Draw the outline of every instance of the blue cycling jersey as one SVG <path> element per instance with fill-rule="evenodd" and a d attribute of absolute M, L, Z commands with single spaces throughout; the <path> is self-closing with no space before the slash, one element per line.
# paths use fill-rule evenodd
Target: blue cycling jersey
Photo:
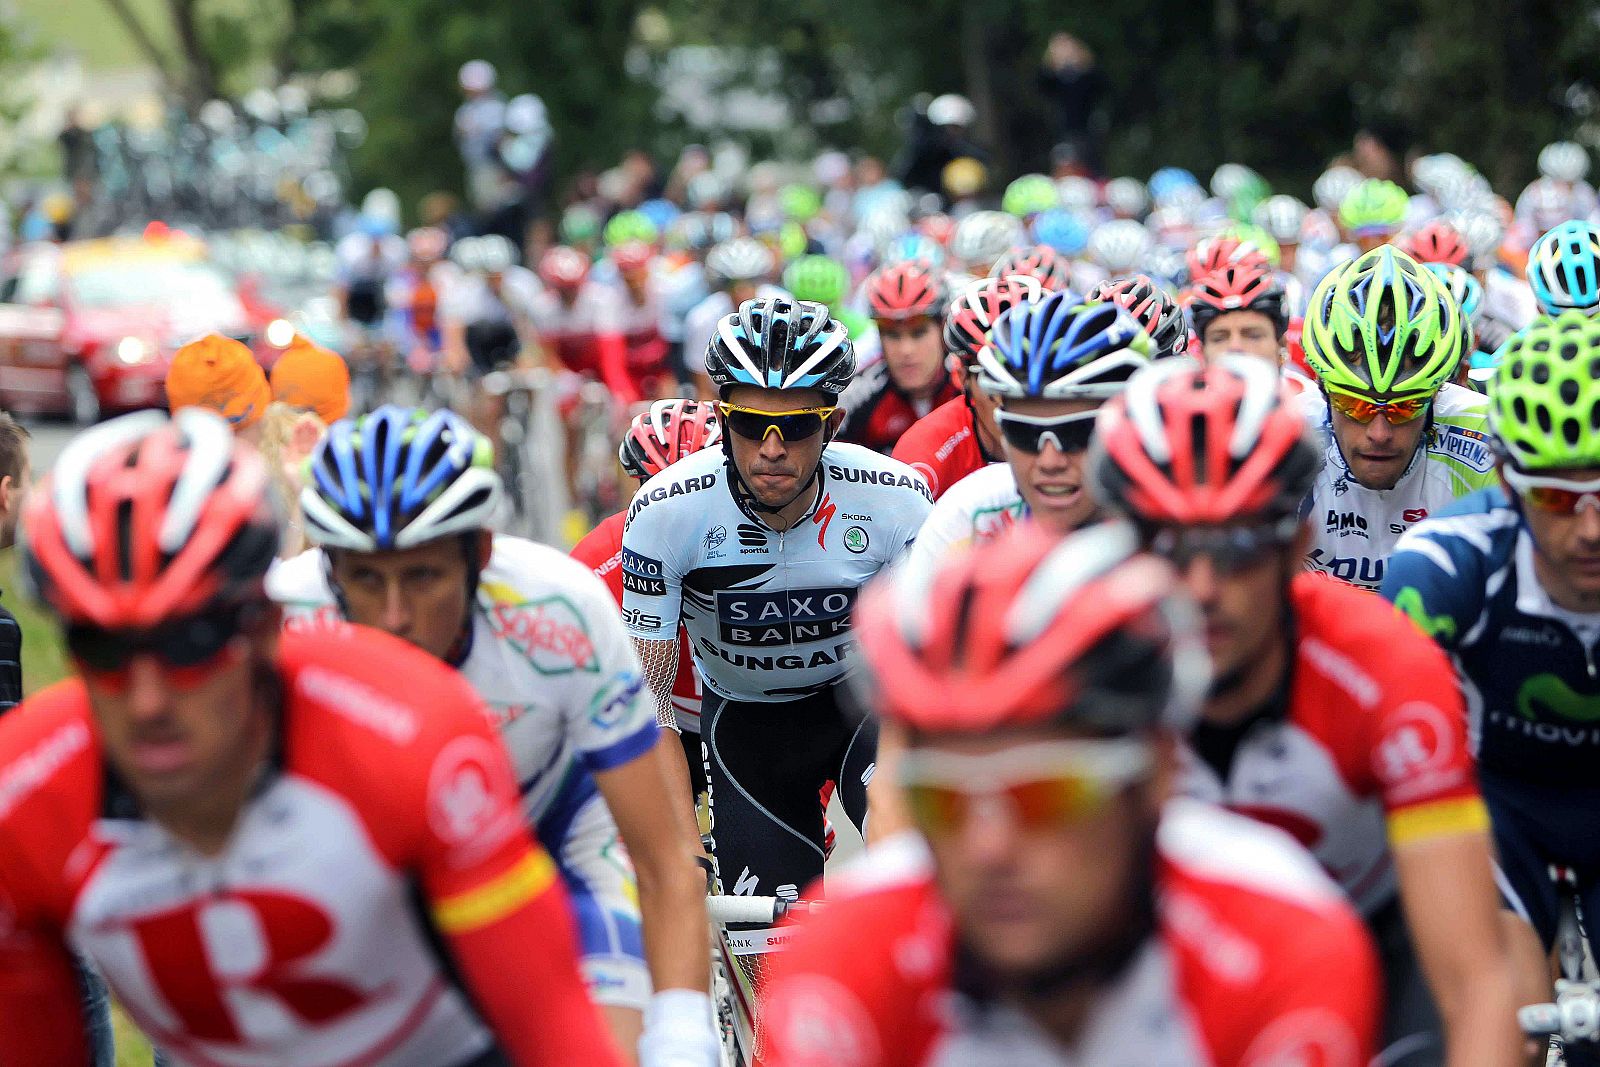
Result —
<path fill-rule="evenodd" d="M 1592 785 L 1600 749 L 1600 681 L 1595 644 L 1600 641 L 1600 615 L 1575 614 L 1554 604 L 1534 572 L 1534 544 L 1521 515 L 1495 488 L 1464 497 L 1440 515 L 1423 522 L 1401 538 L 1383 576 L 1381 591 L 1454 657 L 1467 700 L 1472 745 L 1482 768 L 1503 775 L 1554 784 Z"/>

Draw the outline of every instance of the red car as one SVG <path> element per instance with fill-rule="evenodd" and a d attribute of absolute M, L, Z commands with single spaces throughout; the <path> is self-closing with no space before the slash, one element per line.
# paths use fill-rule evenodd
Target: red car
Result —
<path fill-rule="evenodd" d="M 0 261 L 0 408 L 16 412 L 67 415 L 81 422 L 95 421 L 101 414 L 165 405 L 164 378 L 176 347 L 212 331 L 251 341 L 252 323 L 231 279 L 207 260 L 204 243 L 176 234 L 159 238 L 113 238 L 56 245 L 44 243 L 22 245 Z"/>

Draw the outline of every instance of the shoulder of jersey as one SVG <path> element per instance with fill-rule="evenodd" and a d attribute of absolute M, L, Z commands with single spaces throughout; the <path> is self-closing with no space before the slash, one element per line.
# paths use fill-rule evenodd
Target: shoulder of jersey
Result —
<path fill-rule="evenodd" d="M 1385 690 L 1402 684 L 1414 690 L 1417 678 L 1435 672 L 1441 685 L 1450 687 L 1450 669 L 1436 645 L 1387 600 L 1373 591 L 1355 587 L 1321 573 L 1298 574 L 1291 585 L 1302 669 L 1314 670 L 1365 708 L 1380 707 Z"/>
<path fill-rule="evenodd" d="M 989 502 L 1018 499 L 1020 495 L 1016 485 L 1015 477 L 1008 463 L 1001 462 L 985 465 L 951 485 L 941 497 L 935 507 L 954 508 L 964 508 Z"/>
<path fill-rule="evenodd" d="M 627 513 L 629 524 L 642 511 L 648 507 L 670 499 L 711 489 L 724 482 L 723 468 L 727 464 L 721 448 L 707 448 L 686 457 L 664 469 L 642 484 L 632 498 Z"/>
<path fill-rule="evenodd" d="M 1204 802 L 1187 798 L 1176 798 L 1165 804 L 1156 839 L 1161 856 L 1181 878 L 1226 885 L 1232 889 L 1283 900 L 1314 910 L 1337 910 L 1345 900 L 1341 890 L 1332 882 L 1313 858 L 1283 831 Z"/>
<path fill-rule="evenodd" d="M 862 446 L 843 442 L 835 442 L 828 445 L 821 459 L 827 467 L 828 479 L 873 486 L 884 492 L 898 495 L 911 491 L 931 502 L 931 494 L 924 479 L 909 465 Z"/>
<path fill-rule="evenodd" d="M 62 813 L 62 804 L 93 793 L 98 780 L 95 771 L 98 765 L 87 694 L 80 680 L 64 680 L 28 698 L 24 703 L 0 718 L 0 827 L 13 822 L 50 823 Z"/>
<path fill-rule="evenodd" d="M 323 567 L 323 554 L 320 548 L 311 548 L 291 558 L 275 561 L 267 572 L 265 583 L 267 595 L 278 603 L 288 605 L 331 602 L 333 598 Z"/>
<path fill-rule="evenodd" d="M 591 568 L 578 560 L 549 546 L 511 535 L 495 535 L 490 559 L 482 574 L 482 587 L 491 597 L 495 596 L 496 586 L 507 586 L 519 595 L 556 589 L 567 592 L 597 595 L 603 592 Z M 610 596 L 605 594 L 605 603 L 611 607 Z"/>
<path fill-rule="evenodd" d="M 1459 569 L 1464 560 L 1476 556 L 1495 562 L 1509 560 L 1514 552 L 1521 526 L 1520 516 L 1496 489 L 1480 491 L 1459 499 L 1442 512 L 1411 528 L 1396 544 L 1395 551 L 1415 551 L 1426 555 L 1453 577 L 1459 577 Z"/>
<path fill-rule="evenodd" d="M 400 638 L 364 626 L 350 625 L 336 630 L 305 634 L 285 632 L 281 646 L 281 669 L 291 710 L 324 714 L 394 749 L 409 749 L 424 735 L 443 736 L 456 732 L 465 721 L 462 716 L 480 714 L 479 702 L 469 684 L 456 671 Z M 316 731 L 316 724 L 300 721 L 295 728 Z"/>

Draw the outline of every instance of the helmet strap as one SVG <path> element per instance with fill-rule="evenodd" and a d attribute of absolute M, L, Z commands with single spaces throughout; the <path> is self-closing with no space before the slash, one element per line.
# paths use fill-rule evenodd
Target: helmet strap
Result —
<path fill-rule="evenodd" d="M 779 514 L 803 497 L 821 480 L 822 460 L 820 455 L 811 474 L 788 501 L 776 506 L 767 505 L 758 499 L 748 485 L 740 472 L 732 450 L 732 433 L 724 432 L 720 440 L 729 474 L 731 492 L 737 505 L 754 519 Z M 825 426 L 823 430 L 824 438 L 824 448 L 833 441 L 833 433 Z"/>

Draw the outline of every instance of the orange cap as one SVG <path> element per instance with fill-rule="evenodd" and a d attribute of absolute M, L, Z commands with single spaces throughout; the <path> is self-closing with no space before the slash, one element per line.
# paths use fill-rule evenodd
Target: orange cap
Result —
<path fill-rule="evenodd" d="M 345 416 L 350 406 L 350 378 L 347 366 L 340 355 L 315 344 L 297 333 L 273 367 L 270 379 L 273 399 L 293 407 L 312 411 L 326 424 L 330 425 Z"/>
<path fill-rule="evenodd" d="M 174 356 L 165 381 L 169 407 L 174 411 L 188 406 L 209 408 L 225 416 L 236 431 L 251 426 L 263 416 L 272 397 L 266 376 L 248 347 L 238 341 L 213 333 L 181 347 Z"/>

